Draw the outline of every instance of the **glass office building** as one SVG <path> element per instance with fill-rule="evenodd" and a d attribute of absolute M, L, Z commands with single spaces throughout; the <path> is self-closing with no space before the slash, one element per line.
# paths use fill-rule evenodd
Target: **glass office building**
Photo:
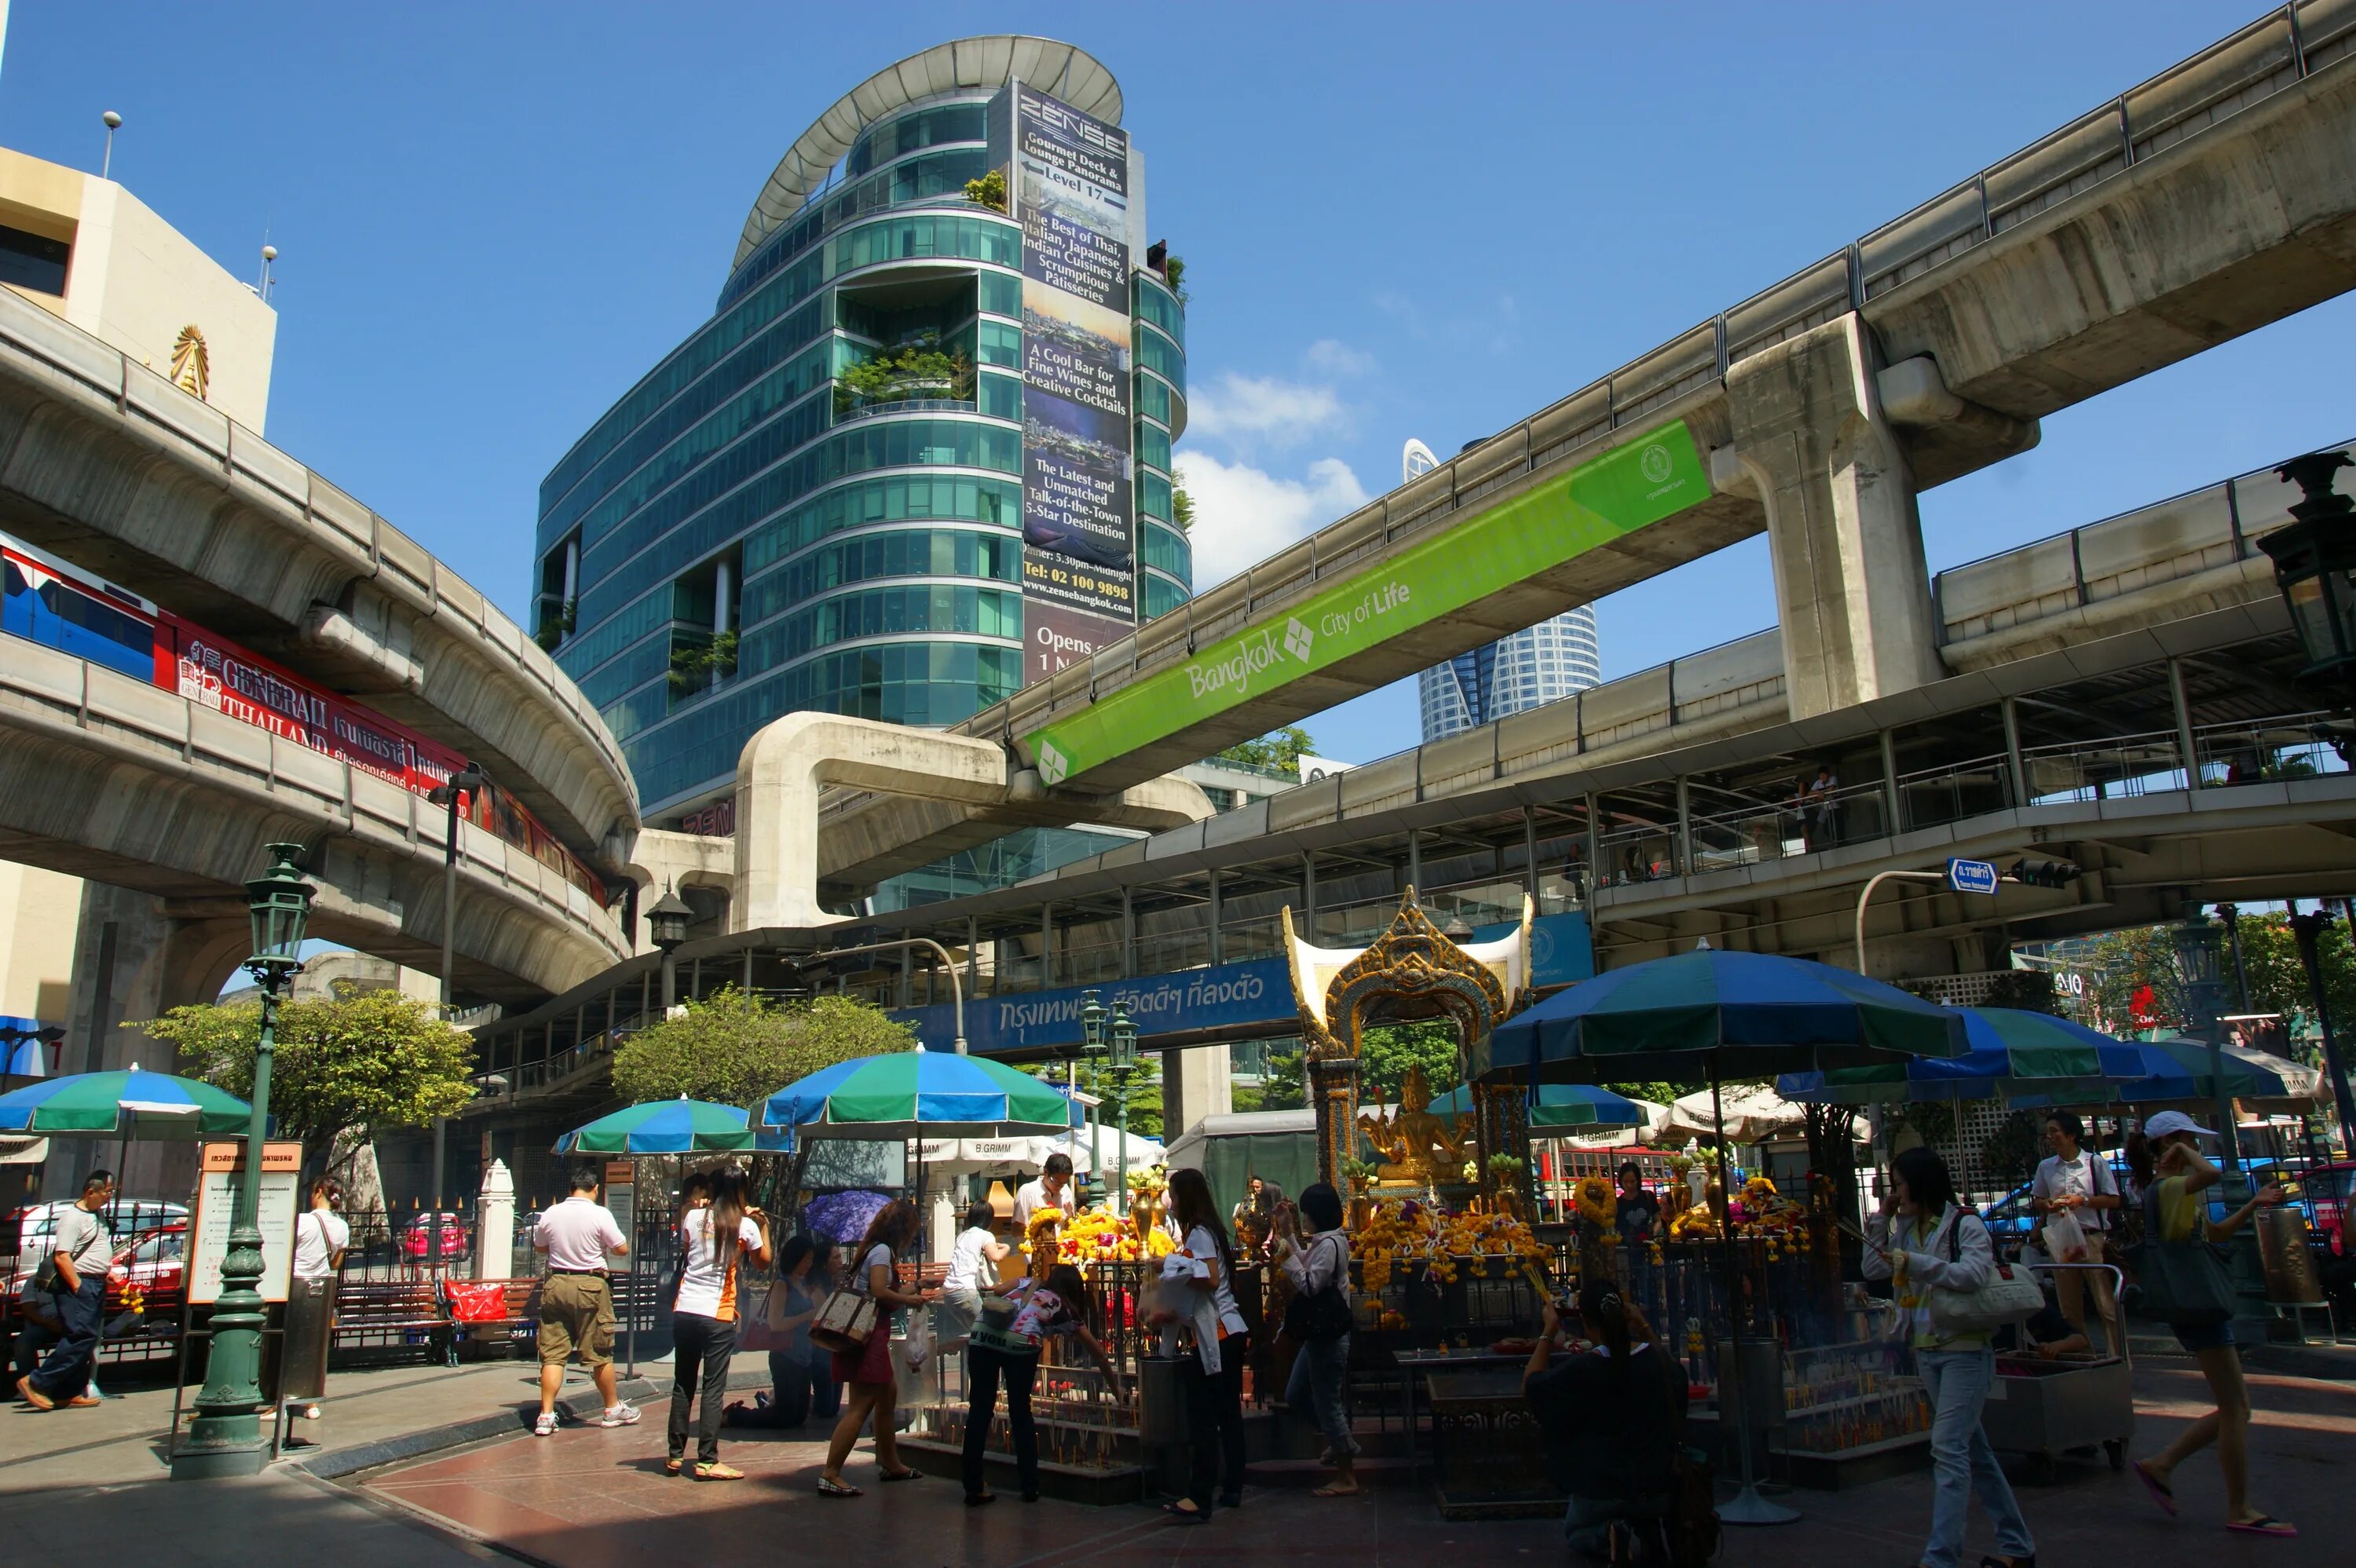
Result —
<path fill-rule="evenodd" d="M 1070 606 L 1043 603 L 1037 468 L 1043 432 L 1070 451 L 1074 421 L 1042 425 L 1043 381 L 1025 352 L 1026 315 L 1068 334 L 1075 310 L 1039 315 L 1046 297 L 1035 266 L 1026 281 L 1023 201 L 967 188 L 995 170 L 1030 189 L 986 122 L 1019 80 L 1028 105 L 1097 137 L 1098 210 L 1118 232 L 1094 253 L 1119 256 L 1109 327 L 1119 440 L 1090 425 L 1088 453 L 1116 469 L 1119 514 L 1088 545 L 1104 590 L 1089 624 L 1103 641 L 1184 601 L 1191 591 L 1191 551 L 1172 513 L 1171 444 L 1185 429 L 1184 308 L 1162 248 L 1144 240 L 1142 161 L 1119 131 L 1120 89 L 1104 66 L 1067 44 L 1003 35 L 943 44 L 879 72 L 832 106 L 788 149 L 755 205 L 712 316 L 612 406 L 542 482 L 536 542 L 535 634 L 604 713 L 632 767 L 649 824 L 698 827 L 733 789 L 739 753 L 756 730 L 784 712 L 809 709 L 929 727 L 957 723 L 1047 671 L 1025 640 Z"/>

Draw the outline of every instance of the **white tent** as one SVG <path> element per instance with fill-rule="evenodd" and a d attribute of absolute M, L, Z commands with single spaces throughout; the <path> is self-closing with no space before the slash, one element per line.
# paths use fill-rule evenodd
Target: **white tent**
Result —
<path fill-rule="evenodd" d="M 1760 1141 L 1783 1129 L 1804 1123 L 1804 1106 L 1784 1099 L 1768 1083 L 1746 1083 L 1723 1086 L 1721 1099 L 1725 1134 L 1731 1143 L 1747 1144 Z M 1688 1137 L 1711 1138 L 1717 1135 L 1710 1091 L 1705 1089 L 1674 1101 L 1663 1133 L 1674 1143 Z"/>
<path fill-rule="evenodd" d="M 1094 1168 L 1090 1137 L 1085 1128 L 1068 1134 L 1002 1138 L 926 1139 L 922 1142 L 924 1161 L 928 1174 L 957 1176 L 975 1174 L 999 1179 L 1038 1172 L 1050 1154 L 1062 1153 L 1071 1157 L 1075 1173 L 1090 1173 Z M 1127 1169 L 1143 1169 L 1162 1161 L 1164 1148 L 1160 1140 L 1133 1132 L 1128 1138 Z M 1117 1129 L 1099 1129 L 1095 1142 L 1108 1172 L 1120 1168 L 1120 1136 Z"/>

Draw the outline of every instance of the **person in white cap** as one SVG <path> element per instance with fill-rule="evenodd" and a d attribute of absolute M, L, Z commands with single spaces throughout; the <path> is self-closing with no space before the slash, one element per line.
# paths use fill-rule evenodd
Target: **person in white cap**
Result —
<path fill-rule="evenodd" d="M 2133 1465 L 2157 1506 L 2172 1518 L 2179 1512 L 2171 1475 L 2183 1461 L 2212 1442 L 2216 1445 L 2227 1490 L 2227 1529 L 2239 1532 L 2286 1538 L 2297 1536 L 2296 1527 L 2254 1509 L 2247 1499 L 2247 1433 L 2251 1407 L 2229 1317 L 2201 1314 L 2201 1320 L 2169 1323 L 2181 1347 L 2196 1359 L 2218 1407 L 2189 1425 L 2163 1453 Z M 2148 1243 L 2155 1246 L 2227 1240 L 2259 1210 L 2282 1201 L 2282 1189 L 2269 1185 L 2222 1221 L 2210 1221 L 2203 1191 L 2221 1181 L 2220 1169 L 2200 1151 L 2196 1139 L 2216 1136 L 2182 1113 L 2166 1110 L 2146 1120 L 2143 1141 L 2128 1147 L 2143 1192 Z"/>

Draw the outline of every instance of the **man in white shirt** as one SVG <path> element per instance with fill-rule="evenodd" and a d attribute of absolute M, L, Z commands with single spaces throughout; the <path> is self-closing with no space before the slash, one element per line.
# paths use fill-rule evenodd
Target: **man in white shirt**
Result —
<path fill-rule="evenodd" d="M 535 1435 L 552 1436 L 556 1427 L 555 1403 L 566 1363 L 576 1348 L 605 1403 L 598 1425 L 611 1428 L 637 1423 L 641 1413 L 619 1399 L 611 1365 L 615 1318 L 606 1268 L 606 1255 L 627 1255 L 628 1246 L 611 1211 L 595 1199 L 600 1176 L 594 1164 L 584 1160 L 573 1169 L 569 1198 L 541 1215 L 531 1237 L 535 1250 L 548 1255 L 548 1274 L 542 1288 L 538 1339 L 541 1360 L 541 1409 L 534 1428 Z"/>
<path fill-rule="evenodd" d="M 1076 1200 L 1072 1183 L 1072 1164 L 1069 1157 L 1058 1152 L 1046 1157 L 1041 1177 L 1022 1186 L 1014 1198 L 1013 1217 L 1016 1225 L 1026 1238 L 1031 1217 L 1041 1208 L 1056 1208 L 1068 1217 L 1076 1211 Z"/>
<path fill-rule="evenodd" d="M 61 1339 L 37 1371 L 16 1381 L 17 1393 L 36 1410 L 96 1407 L 100 1403 L 90 1389 L 103 1319 L 104 1297 L 114 1246 L 112 1232 L 98 1213 L 112 1199 L 115 1188 L 111 1173 L 102 1169 L 91 1172 L 77 1202 L 59 1212 L 50 1239 L 50 1251 L 58 1275 L 55 1301 L 61 1326 Z"/>
<path fill-rule="evenodd" d="M 2083 1147 L 2084 1132 L 2081 1119 L 2072 1111 L 2050 1112 L 2044 1123 L 2044 1138 L 2051 1152 L 2039 1166 L 2032 1181 L 2030 1211 L 2051 1221 L 2057 1214 L 2070 1214 L 2084 1236 L 2087 1251 L 2075 1258 L 2054 1257 L 2056 1264 L 2100 1265 L 2105 1262 L 2104 1244 L 2113 1211 L 2123 1206 L 2116 1178 L 2105 1157 Z M 2063 1267 L 2056 1271 L 2057 1297 L 2063 1316 L 2092 1341 L 2085 1320 L 2084 1293 L 2091 1289 L 2107 1337 L 2107 1347 L 2115 1354 L 2121 1340 L 2117 1307 L 2108 1270 L 2094 1266 Z"/>

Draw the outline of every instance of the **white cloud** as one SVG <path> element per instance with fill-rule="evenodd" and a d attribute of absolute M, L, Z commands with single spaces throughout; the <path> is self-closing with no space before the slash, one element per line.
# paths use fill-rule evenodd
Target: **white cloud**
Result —
<path fill-rule="evenodd" d="M 1372 355 L 1353 348 L 1334 339 L 1327 338 L 1312 343 L 1303 355 L 1306 362 L 1315 368 L 1335 376 L 1358 377 L 1366 375 L 1374 369 L 1376 362 Z"/>
<path fill-rule="evenodd" d="M 1274 447 L 1291 447 L 1313 433 L 1342 422 L 1343 408 L 1333 388 L 1226 372 L 1211 387 L 1197 386 L 1189 400 L 1189 434 L 1243 443 L 1263 442 Z"/>
<path fill-rule="evenodd" d="M 1231 464 L 1194 451 L 1182 458 L 1182 482 L 1194 502 L 1194 520 L 1190 537 L 1194 554 L 1194 584 L 1197 592 L 1228 578 L 1367 502 L 1369 497 L 1349 466 L 1339 458 L 1324 457 L 1309 464 L 1302 478 L 1283 478 L 1240 462 Z"/>

